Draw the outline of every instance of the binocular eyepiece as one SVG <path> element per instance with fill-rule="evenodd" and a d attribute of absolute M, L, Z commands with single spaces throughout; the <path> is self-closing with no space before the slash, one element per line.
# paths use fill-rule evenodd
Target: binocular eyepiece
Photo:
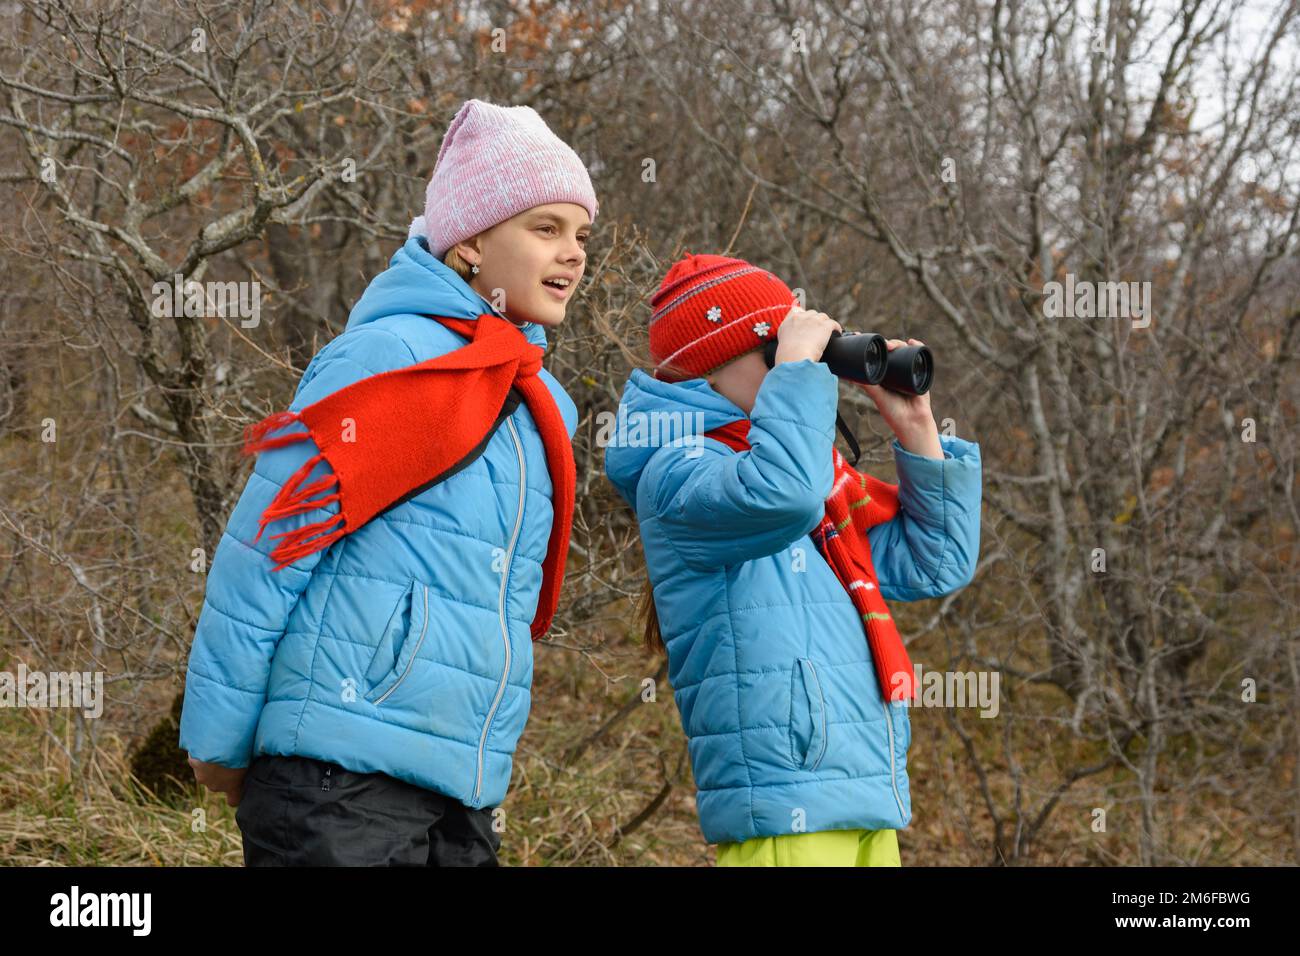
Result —
<path fill-rule="evenodd" d="M 934 367 L 932 352 L 925 346 L 905 346 L 889 351 L 885 337 L 877 333 L 833 332 L 820 359 L 838 377 L 868 385 L 878 385 L 895 392 L 913 395 L 925 394 L 931 387 Z M 778 342 L 773 340 L 764 347 L 764 358 L 769 369 L 774 366 Z"/>

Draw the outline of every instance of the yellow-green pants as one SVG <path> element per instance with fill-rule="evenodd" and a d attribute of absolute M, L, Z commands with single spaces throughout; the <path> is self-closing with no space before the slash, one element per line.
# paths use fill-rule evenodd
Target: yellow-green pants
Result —
<path fill-rule="evenodd" d="M 740 843 L 722 843 L 718 845 L 716 866 L 902 866 L 896 833 L 893 829 L 871 830 L 857 829 L 813 832 L 754 838 Z"/>

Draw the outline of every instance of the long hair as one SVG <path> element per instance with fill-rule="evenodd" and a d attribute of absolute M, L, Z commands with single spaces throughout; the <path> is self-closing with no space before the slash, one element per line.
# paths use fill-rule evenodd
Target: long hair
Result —
<path fill-rule="evenodd" d="M 653 588 L 647 575 L 638 603 L 637 616 L 643 627 L 644 648 L 648 652 L 656 652 L 667 655 L 666 649 L 660 629 L 657 611 L 653 595 Z"/>

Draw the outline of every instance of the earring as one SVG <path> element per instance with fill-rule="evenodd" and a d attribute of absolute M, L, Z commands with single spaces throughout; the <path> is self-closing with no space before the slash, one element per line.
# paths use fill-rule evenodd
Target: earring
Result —
<path fill-rule="evenodd" d="M 478 274 L 480 270 L 479 269 L 479 265 L 475 264 L 471 266 L 471 270 L 472 274 Z"/>

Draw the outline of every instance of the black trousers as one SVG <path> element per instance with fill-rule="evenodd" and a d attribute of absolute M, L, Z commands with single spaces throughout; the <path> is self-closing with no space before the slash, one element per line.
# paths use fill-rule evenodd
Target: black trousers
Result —
<path fill-rule="evenodd" d="M 260 755 L 254 759 L 245 778 L 244 792 L 235 814 L 242 834 L 245 866 L 496 866 L 501 837 L 492 829 L 492 808 L 470 809 L 457 800 L 380 773 L 357 773 L 330 762 L 295 756 Z"/>

